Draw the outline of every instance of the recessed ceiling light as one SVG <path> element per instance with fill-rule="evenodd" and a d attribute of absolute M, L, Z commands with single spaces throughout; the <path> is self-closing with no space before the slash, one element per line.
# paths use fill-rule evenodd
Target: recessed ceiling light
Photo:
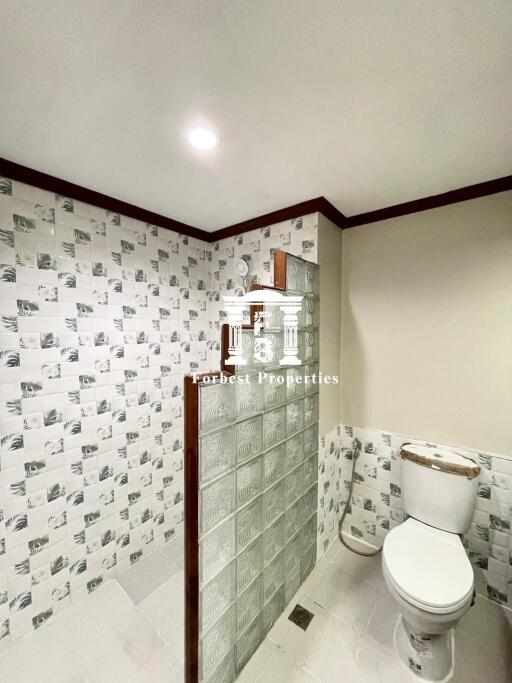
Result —
<path fill-rule="evenodd" d="M 196 128 L 191 131 L 188 136 L 188 139 L 191 145 L 202 150 L 208 150 L 213 148 L 219 144 L 220 140 L 219 136 L 211 130 L 204 128 Z"/>

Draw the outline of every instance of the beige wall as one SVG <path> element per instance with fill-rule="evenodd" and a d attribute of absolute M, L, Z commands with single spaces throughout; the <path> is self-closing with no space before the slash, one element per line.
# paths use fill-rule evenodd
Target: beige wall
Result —
<path fill-rule="evenodd" d="M 340 375 L 341 345 L 341 309 L 340 305 L 341 291 L 342 235 L 342 231 L 324 216 L 319 213 L 318 236 L 318 250 L 317 257 L 320 268 L 320 370 L 323 375 Z M 324 435 L 340 423 L 341 409 L 341 385 L 322 384 L 320 388 L 320 416 L 319 425 L 320 435 Z"/>
<path fill-rule="evenodd" d="M 512 456 L 512 191 L 347 230 L 343 234 L 342 299 L 342 421 L 347 424 L 368 426 Z"/>

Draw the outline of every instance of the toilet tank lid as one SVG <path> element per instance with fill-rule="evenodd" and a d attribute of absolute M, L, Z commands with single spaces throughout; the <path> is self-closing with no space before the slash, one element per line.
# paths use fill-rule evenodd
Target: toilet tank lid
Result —
<path fill-rule="evenodd" d="M 470 479 L 476 478 L 480 473 L 480 468 L 473 460 L 457 451 L 429 444 L 420 444 L 404 443 L 401 448 L 401 458 L 423 466 L 456 475 L 464 476 Z"/>

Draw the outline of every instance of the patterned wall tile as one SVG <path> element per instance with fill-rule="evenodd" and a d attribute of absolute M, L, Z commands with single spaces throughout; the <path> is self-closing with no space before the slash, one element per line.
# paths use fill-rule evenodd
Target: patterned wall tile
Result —
<path fill-rule="evenodd" d="M 0 647 L 39 628 L 73 600 L 81 598 L 170 539 L 183 522 L 183 374 L 218 369 L 220 351 L 221 295 L 239 290 L 242 284 L 235 274 L 234 256 L 247 256 L 251 266 L 251 281 L 270 282 L 272 254 L 278 247 L 316 261 L 316 213 L 212 245 L 111 212 L 5 178 L 0 180 Z M 204 446 L 214 450 L 213 437 Z"/>

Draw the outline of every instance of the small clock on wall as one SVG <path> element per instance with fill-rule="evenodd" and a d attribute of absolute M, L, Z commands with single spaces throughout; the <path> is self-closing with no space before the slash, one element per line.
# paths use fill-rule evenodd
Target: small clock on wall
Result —
<path fill-rule="evenodd" d="M 242 278 L 246 277 L 249 271 L 249 266 L 246 260 L 240 257 L 236 259 L 236 268 L 238 273 Z"/>

